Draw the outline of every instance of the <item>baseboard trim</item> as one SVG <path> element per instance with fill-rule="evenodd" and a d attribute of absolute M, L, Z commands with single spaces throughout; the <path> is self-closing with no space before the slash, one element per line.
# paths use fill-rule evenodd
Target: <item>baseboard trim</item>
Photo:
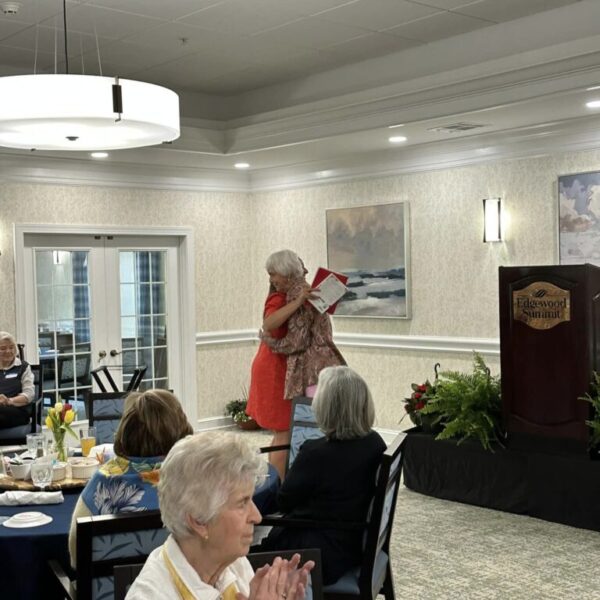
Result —
<path fill-rule="evenodd" d="M 498 338 L 475 338 L 431 336 L 411 336 L 353 333 L 334 333 L 334 340 L 340 347 L 357 347 L 381 349 L 391 349 L 416 351 L 470 354 L 474 351 L 486 356 L 499 356 L 500 352 L 499 342 Z M 222 344 L 258 342 L 258 335 L 254 329 L 206 332 L 200 332 L 196 334 L 196 345 L 199 347 Z"/>

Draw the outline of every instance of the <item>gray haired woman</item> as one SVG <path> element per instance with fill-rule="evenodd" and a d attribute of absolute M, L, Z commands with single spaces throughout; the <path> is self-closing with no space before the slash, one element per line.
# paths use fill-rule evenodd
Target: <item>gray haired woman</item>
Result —
<path fill-rule="evenodd" d="M 0 429 L 5 429 L 27 424 L 30 417 L 26 407 L 34 398 L 35 393 L 33 373 L 28 363 L 17 358 L 17 346 L 15 338 L 9 332 L 0 332 Z"/>
<path fill-rule="evenodd" d="M 266 464 L 244 439 L 231 433 L 208 432 L 184 438 L 175 444 L 162 464 L 158 492 L 162 520 L 171 534 L 163 545 L 151 553 L 143 569 L 127 595 L 127 600 L 170 600 L 178 597 L 184 600 L 236 600 L 236 593 L 250 600 L 297 600 L 303 598 L 307 576 L 315 563 L 309 562 L 298 569 L 299 555 L 287 562 L 279 558 L 254 573 L 246 557 L 253 537 L 254 526 L 262 519 L 252 499 L 255 486 L 266 474 Z"/>
<path fill-rule="evenodd" d="M 370 500 L 374 492 L 377 469 L 386 446 L 379 434 L 372 430 L 375 417 L 374 405 L 366 382 L 348 366 L 323 368 L 319 376 L 313 407 L 317 423 L 326 437 L 304 442 L 278 493 L 279 508 L 290 517 L 329 521 L 358 522 L 365 520 Z M 326 585 L 334 583 L 347 571 L 360 564 L 362 553 L 362 532 L 327 529 L 291 528 L 279 527 L 273 529 L 260 546 L 260 550 L 276 550 L 317 547 L 321 549 L 323 580 Z"/>

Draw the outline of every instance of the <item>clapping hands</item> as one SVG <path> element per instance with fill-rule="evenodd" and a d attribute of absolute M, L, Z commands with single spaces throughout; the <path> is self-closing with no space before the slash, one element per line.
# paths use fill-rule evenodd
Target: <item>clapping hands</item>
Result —
<path fill-rule="evenodd" d="M 308 561 L 299 568 L 300 554 L 294 554 L 290 560 L 286 560 L 279 557 L 275 558 L 272 565 L 266 565 L 258 569 L 250 583 L 250 591 L 247 599 L 243 594 L 237 593 L 238 600 L 303 600 L 309 573 L 315 566 L 314 561 Z"/>

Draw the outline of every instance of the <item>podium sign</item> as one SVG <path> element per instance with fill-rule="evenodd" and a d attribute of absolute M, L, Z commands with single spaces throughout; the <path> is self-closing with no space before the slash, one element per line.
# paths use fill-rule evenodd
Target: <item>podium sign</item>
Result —
<path fill-rule="evenodd" d="M 589 418 L 590 404 L 577 399 L 589 390 L 592 373 L 600 364 L 600 268 L 590 265 L 562 265 L 531 267 L 500 267 L 499 272 L 500 310 L 501 381 L 504 424 L 509 435 L 542 437 L 568 442 L 567 446 L 584 450 L 587 444 L 589 433 L 585 420 Z"/>

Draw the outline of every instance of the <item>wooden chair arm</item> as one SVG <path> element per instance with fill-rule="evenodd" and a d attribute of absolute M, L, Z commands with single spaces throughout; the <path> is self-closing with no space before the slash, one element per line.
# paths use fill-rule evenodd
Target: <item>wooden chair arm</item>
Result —
<path fill-rule="evenodd" d="M 263 454 L 264 453 L 268 453 L 278 451 L 288 450 L 290 449 L 290 445 L 288 444 L 284 444 L 286 445 L 282 445 L 263 447 L 259 448 L 259 453 Z"/>
<path fill-rule="evenodd" d="M 75 590 L 74 583 L 69 578 L 65 571 L 58 561 L 54 560 L 48 561 L 48 565 L 66 597 L 70 600 L 76 600 L 77 595 Z"/>

